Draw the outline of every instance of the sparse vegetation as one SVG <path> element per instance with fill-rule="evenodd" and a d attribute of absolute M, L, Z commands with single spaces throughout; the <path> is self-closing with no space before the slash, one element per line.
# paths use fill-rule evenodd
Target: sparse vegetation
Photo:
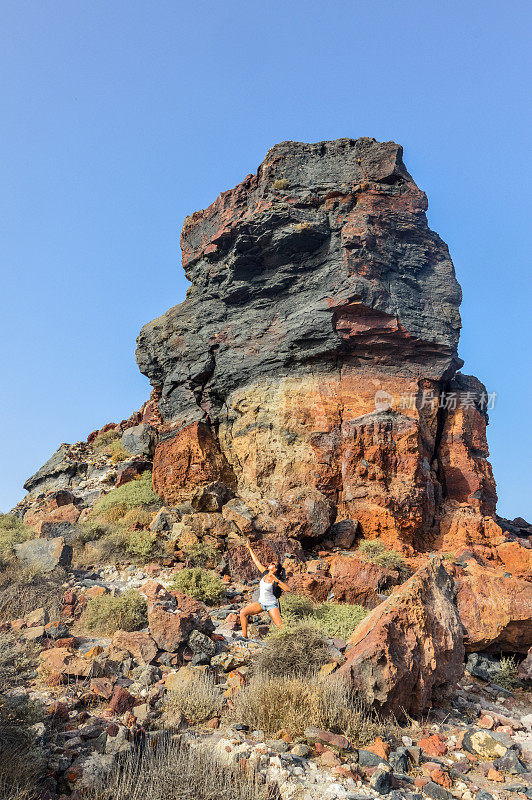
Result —
<path fill-rule="evenodd" d="M 223 698 L 221 690 L 216 685 L 213 676 L 199 673 L 191 681 L 183 681 L 182 685 L 168 692 L 165 701 L 165 708 L 172 712 L 180 712 L 190 724 L 198 724 L 221 714 L 223 707 Z"/>
<path fill-rule="evenodd" d="M 111 443 L 107 449 L 107 453 L 111 456 L 111 463 L 116 464 L 127 460 L 132 458 L 132 454 L 125 448 L 120 439 L 116 439 Z"/>
<path fill-rule="evenodd" d="M 132 631 L 143 627 L 147 622 L 147 607 L 146 600 L 136 591 L 132 589 L 116 596 L 108 595 L 94 598 L 89 601 L 81 619 L 81 624 L 90 631 L 107 634 L 112 634 L 119 630 Z"/>
<path fill-rule="evenodd" d="M 378 540 L 364 540 L 359 543 L 359 551 L 365 559 L 386 568 L 397 570 L 403 579 L 407 577 L 410 573 L 409 569 L 401 553 L 393 550 L 389 550 Z"/>
<path fill-rule="evenodd" d="M 213 605 L 220 603 L 225 594 L 225 588 L 223 583 L 219 577 L 212 571 L 195 567 L 193 568 L 186 568 L 175 573 L 170 589 L 181 592 L 195 599 L 200 600 L 208 604 Z"/>
<path fill-rule="evenodd" d="M 26 796 L 29 800 L 29 791 L 34 788 L 36 782 L 44 767 L 44 757 L 40 748 L 36 746 L 34 733 L 30 726 L 41 718 L 41 707 L 23 694 L 10 694 L 8 690 L 24 685 L 29 681 L 36 666 L 38 649 L 35 645 L 22 643 L 9 634 L 0 634 L 0 798 L 10 799 Z"/>
<path fill-rule="evenodd" d="M 178 737 L 171 738 L 167 735 L 161 737 L 156 746 L 139 750 L 124 760 L 120 770 L 114 770 L 106 784 L 93 787 L 83 795 L 83 800 L 145 800 L 150 797 L 162 800 L 248 800 L 266 800 L 269 790 L 259 779 L 257 768 L 249 766 L 245 771 L 236 763 L 218 759 L 212 745 L 186 742 Z"/>
<path fill-rule="evenodd" d="M 380 720 L 374 711 L 360 700 L 348 683 L 336 677 L 321 682 L 316 675 L 273 677 L 257 674 L 235 697 L 234 718 L 256 729 L 264 730 L 268 736 L 281 729 L 287 729 L 294 736 L 302 736 L 307 726 L 314 726 L 341 734 L 360 745 L 373 741 L 376 736 L 389 734 L 390 723 Z"/>
<path fill-rule="evenodd" d="M 187 558 L 187 564 L 192 567 L 199 567 L 203 568 L 208 567 L 213 567 L 218 560 L 219 554 L 216 548 L 199 540 L 197 543 L 182 548 Z"/>
<path fill-rule="evenodd" d="M 282 190 L 286 189 L 289 185 L 289 181 L 285 178 L 281 178 L 274 181 L 273 181 L 272 185 L 274 189 L 278 190 Z"/>
<path fill-rule="evenodd" d="M 367 609 L 355 604 L 344 604 L 328 601 L 315 605 L 307 597 L 289 593 L 282 596 L 281 605 L 282 615 L 286 626 L 289 628 L 302 623 L 317 629 L 324 635 L 332 638 L 336 637 L 344 639 L 349 638 L 358 624 L 368 613 Z"/>
<path fill-rule="evenodd" d="M 35 532 L 18 517 L 10 513 L 0 513 L 0 569 L 5 568 L 8 563 L 14 559 L 14 549 L 15 545 L 27 540 L 35 537 Z"/>
<path fill-rule="evenodd" d="M 270 635 L 264 647 L 256 656 L 253 663 L 254 671 L 267 676 L 283 676 L 302 675 L 314 672 L 330 660 L 329 647 L 323 635 L 313 626 L 303 623 L 297 623 L 290 627 L 286 627 Z"/>
<path fill-rule="evenodd" d="M 160 501 L 152 487 L 152 474 L 148 469 L 139 477 L 130 481 L 119 487 L 112 490 L 97 501 L 93 508 L 93 517 L 103 514 L 113 507 L 120 507 L 124 509 L 122 516 L 130 509 L 142 506 L 160 505 Z"/>
<path fill-rule="evenodd" d="M 518 664 L 514 657 L 510 656 L 511 657 L 502 657 L 500 661 L 500 668 L 494 681 L 498 685 L 509 691 L 513 691 L 519 684 L 518 673 Z"/>
<path fill-rule="evenodd" d="M 99 433 L 92 443 L 94 450 L 103 450 L 109 447 L 113 443 L 121 438 L 121 432 L 117 429 L 112 429 L 107 431 Z"/>
<path fill-rule="evenodd" d="M 0 572 L 0 621 L 10 620 L 22 617 L 42 606 L 48 613 L 51 619 L 55 619 L 59 617 L 62 605 L 62 585 L 66 577 L 66 572 L 61 568 L 56 568 L 53 572 L 45 573 L 24 566 L 15 561 Z"/>
<path fill-rule="evenodd" d="M 153 551 L 155 544 L 155 536 L 146 531 L 133 531 L 128 535 L 127 549 L 128 553 L 138 556 L 146 560 L 148 560 Z"/>

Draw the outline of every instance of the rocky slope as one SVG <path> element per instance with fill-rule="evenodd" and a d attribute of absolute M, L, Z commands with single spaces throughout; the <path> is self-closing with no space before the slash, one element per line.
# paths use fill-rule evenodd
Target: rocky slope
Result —
<path fill-rule="evenodd" d="M 24 695 L 40 702 L 48 713 L 34 729 L 48 759 L 38 787 L 42 798 L 84 798 L 84 787 L 115 770 L 119 759 L 161 739 L 170 694 L 207 674 L 223 698 L 222 709 L 198 729 L 188 717 L 177 720 L 174 742 L 203 740 L 234 762 L 255 765 L 273 800 L 343 799 L 387 796 L 396 800 L 532 797 L 532 527 L 524 519 L 503 520 L 495 515 L 496 494 L 486 439 L 489 398 L 481 382 L 459 372 L 460 290 L 446 245 L 426 224 L 426 199 L 404 167 L 400 146 L 368 138 L 311 144 L 287 142 L 272 147 L 256 173 L 184 222 L 182 236 L 183 266 L 191 284 L 185 301 L 142 329 L 136 359 L 154 387 L 150 399 L 133 416 L 89 434 L 87 441 L 64 445 L 26 482 L 27 496 L 0 523 L 0 660 L 16 672 L 21 647 L 34 646 L 37 669 L 24 684 L 0 684 L 0 703 Z M 338 675 L 381 714 L 418 718 L 366 744 L 329 730 L 279 731 L 269 736 L 233 718 L 240 691 L 250 690 L 254 663 L 269 631 L 264 619 L 254 627 L 255 642 L 242 642 L 236 612 L 254 596 L 257 574 L 244 543 L 249 536 L 261 561 L 282 560 L 295 600 L 351 620 L 354 603 L 364 608 L 342 640 L 329 631 L 330 660 L 319 674 L 324 683 Z M 146 618 L 135 627 L 105 636 L 91 633 L 82 612 L 99 598 L 118 598 L 133 587 L 147 598 Z M 218 603 L 208 607 L 172 589 L 172 578 L 194 563 L 213 569 L 223 590 Z M 496 683 L 509 668 L 511 691 Z M 0 773 L 4 746 L 0 721 Z"/>

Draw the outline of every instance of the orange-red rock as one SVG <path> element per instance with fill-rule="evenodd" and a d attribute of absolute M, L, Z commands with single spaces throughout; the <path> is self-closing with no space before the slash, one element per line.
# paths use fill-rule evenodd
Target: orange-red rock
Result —
<path fill-rule="evenodd" d="M 156 448 L 153 466 L 153 478 L 154 490 L 167 505 L 174 505 L 191 494 L 191 490 L 214 481 L 219 481 L 230 486 L 235 486 L 235 479 L 231 469 L 209 427 L 202 423 L 194 423 L 178 431 L 170 431 L 162 437 Z"/>
<path fill-rule="evenodd" d="M 503 564 L 506 571 L 511 573 L 513 576 L 522 578 L 526 580 L 532 581 L 532 548 L 525 548 L 517 542 L 513 541 L 503 543 L 497 547 L 497 554 Z"/>
<path fill-rule="evenodd" d="M 532 644 L 532 583 L 513 577 L 506 577 L 503 570 L 483 567 L 472 559 L 467 564 L 462 572 L 456 576 L 457 589 L 456 601 L 461 620 L 466 629 L 465 646 L 467 652 L 483 651 L 487 650 L 526 653 Z"/>
<path fill-rule="evenodd" d="M 351 646 L 347 653 L 347 661 L 338 671 L 351 679 L 356 688 L 370 701 L 383 709 L 400 715 L 404 712 L 419 713 L 430 704 L 434 692 L 439 699 L 456 684 L 463 672 L 464 653 L 461 623 L 454 603 L 452 582 L 439 559 L 433 559 L 368 615 L 358 626 L 349 641 Z"/>
<path fill-rule="evenodd" d="M 136 631 L 130 632 L 119 630 L 113 635 L 112 644 L 116 649 L 129 652 L 133 657 L 142 663 L 148 664 L 154 659 L 157 654 L 158 648 L 153 638 L 147 633 Z"/>

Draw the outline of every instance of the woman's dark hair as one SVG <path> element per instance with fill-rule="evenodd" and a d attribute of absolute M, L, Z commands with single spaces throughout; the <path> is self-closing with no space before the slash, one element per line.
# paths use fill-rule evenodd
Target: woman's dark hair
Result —
<path fill-rule="evenodd" d="M 275 574 L 277 578 L 283 581 L 285 580 L 286 576 L 286 572 L 284 568 L 280 562 L 277 562 L 275 570 Z"/>

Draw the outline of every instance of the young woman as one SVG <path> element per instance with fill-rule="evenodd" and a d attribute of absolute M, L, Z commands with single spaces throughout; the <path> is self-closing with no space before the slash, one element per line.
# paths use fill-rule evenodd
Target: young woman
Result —
<path fill-rule="evenodd" d="M 251 603 L 240 611 L 240 618 L 242 630 L 242 637 L 247 638 L 248 617 L 254 615 L 259 614 L 263 611 L 267 611 L 270 615 L 275 625 L 280 629 L 283 624 L 280 613 L 278 599 L 274 593 L 274 587 L 276 584 L 284 591 L 289 591 L 288 585 L 280 579 L 284 576 L 284 571 L 280 563 L 271 562 L 267 569 L 262 565 L 253 551 L 249 540 L 246 545 L 250 553 L 252 560 L 262 576 L 259 586 L 259 595 L 258 602 Z"/>

